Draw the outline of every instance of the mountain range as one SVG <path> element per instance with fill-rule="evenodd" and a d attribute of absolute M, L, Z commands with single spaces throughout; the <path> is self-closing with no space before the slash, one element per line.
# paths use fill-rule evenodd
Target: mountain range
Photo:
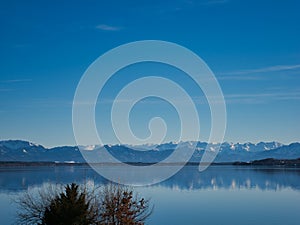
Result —
<path fill-rule="evenodd" d="M 0 142 L 0 161 L 5 162 L 11 162 L 15 161 L 22 162 L 56 162 L 79 163 L 84 163 L 85 160 L 82 154 L 95 159 L 104 148 L 112 155 L 123 162 L 142 163 L 153 163 L 161 161 L 169 156 L 175 149 L 178 143 L 172 142 L 156 145 L 111 145 L 97 146 L 93 145 L 77 147 L 78 146 L 66 146 L 47 148 L 41 145 L 26 141 L 18 140 L 5 140 Z M 286 145 L 277 142 L 241 143 L 231 143 L 225 142 L 220 145 L 220 150 L 214 162 L 247 162 L 269 158 L 280 159 L 295 159 L 300 158 L 300 143 L 294 143 Z M 208 147 L 208 151 L 215 151 L 219 144 L 212 144 L 212 143 L 189 141 L 191 142 L 181 142 L 180 144 L 182 153 L 189 148 L 196 146 L 195 150 L 189 162 L 199 162 L 204 153 L 206 148 Z M 105 162 L 105 160 L 99 160 L 99 162 Z M 177 162 L 181 162 L 179 158 Z"/>

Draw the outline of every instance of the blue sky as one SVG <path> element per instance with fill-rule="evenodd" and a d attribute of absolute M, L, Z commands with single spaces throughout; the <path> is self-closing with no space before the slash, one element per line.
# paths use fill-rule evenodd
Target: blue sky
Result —
<path fill-rule="evenodd" d="M 98 57 L 110 49 L 129 42 L 148 39 L 170 41 L 186 47 L 198 54 L 210 67 L 218 79 L 225 97 L 227 108 L 227 130 L 225 136 L 225 141 L 240 142 L 277 141 L 285 143 L 300 141 L 300 26 L 299 1 L 263 1 L 213 0 L 191 1 L 180 0 L 168 1 L 1 1 L 0 6 L 1 33 L 0 38 L 0 139 L 21 139 L 30 140 L 48 146 L 75 144 L 72 127 L 72 103 L 77 84 L 87 67 Z M 162 115 L 169 127 L 166 141 L 177 139 L 179 127 L 178 116 L 172 107 L 165 102 L 155 99 L 149 99 L 133 108 L 130 121 L 133 131 L 142 137 L 148 136 L 147 125 L 150 117 Z M 137 66 L 135 69 L 127 68 L 119 72 L 129 74 L 122 79 L 117 73 L 103 92 L 103 101 L 97 105 L 97 125 L 106 143 L 116 143 L 109 122 L 109 111 L 110 101 L 122 85 L 136 77 L 135 71 L 144 71 L 149 74 L 154 65 Z M 186 88 L 197 104 L 201 122 L 201 140 L 206 141 L 209 131 L 209 109 L 202 96 L 201 90 L 195 90 L 193 84 L 177 71 L 158 65 L 155 72 L 163 74 L 167 77 L 172 74 L 172 79 Z"/>

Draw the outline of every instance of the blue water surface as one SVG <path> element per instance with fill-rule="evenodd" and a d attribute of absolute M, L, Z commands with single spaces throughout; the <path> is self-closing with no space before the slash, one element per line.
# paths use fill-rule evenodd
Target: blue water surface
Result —
<path fill-rule="evenodd" d="M 228 225 L 255 225 L 259 224 L 280 225 L 299 225 L 300 199 L 300 168 L 266 167 L 226 166 L 213 166 L 199 174 L 197 166 L 186 166 L 178 173 L 164 182 L 151 186 L 137 187 L 133 188 L 141 196 L 151 199 L 154 209 L 146 224 L 153 225 Z M 88 166 L 81 166 L 72 165 L 68 166 L 37 166 L 15 167 L 0 167 L 0 225 L 14 224 L 17 207 L 14 199 L 29 189 L 41 187 L 48 183 L 54 183 L 65 184 L 73 182 L 88 184 L 94 186 L 110 183 L 98 174 Z"/>

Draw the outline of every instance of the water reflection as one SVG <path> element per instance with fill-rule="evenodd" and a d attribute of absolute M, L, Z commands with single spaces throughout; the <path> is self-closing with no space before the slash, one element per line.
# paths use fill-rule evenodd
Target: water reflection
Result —
<path fill-rule="evenodd" d="M 196 189 L 251 189 L 256 188 L 262 190 L 278 190 L 284 188 L 289 188 L 297 190 L 300 190 L 300 170 L 295 168 L 291 169 L 284 168 L 250 167 L 226 166 L 212 166 L 202 173 L 199 173 L 194 166 L 187 166 L 173 177 L 161 184 L 162 185 L 172 188 L 177 186 L 181 189 L 191 190 Z"/>
<path fill-rule="evenodd" d="M 209 189 L 249 189 L 272 190 L 279 190 L 285 188 L 290 188 L 296 190 L 300 190 L 300 169 L 295 168 L 289 169 L 285 168 L 255 167 L 231 166 L 212 166 L 206 171 L 199 173 L 197 166 L 186 166 L 174 176 L 163 182 L 154 186 L 160 186 L 172 189 L 188 190 Z M 57 183 L 69 183 L 73 182 L 82 183 L 87 183 L 94 186 L 95 185 L 105 184 L 109 182 L 98 174 L 88 166 L 55 166 L 51 167 L 35 166 L 30 167 L 6 168 L 0 168 L 0 192 L 16 192 L 24 190 L 32 186 L 39 186 L 46 182 Z M 168 169 L 165 165 L 161 169 Z M 111 167 L 111 169 L 116 169 L 115 167 Z"/>

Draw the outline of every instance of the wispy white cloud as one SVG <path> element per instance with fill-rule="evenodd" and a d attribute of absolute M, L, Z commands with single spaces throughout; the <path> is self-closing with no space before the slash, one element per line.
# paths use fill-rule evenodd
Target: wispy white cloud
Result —
<path fill-rule="evenodd" d="M 113 26 L 105 24 L 100 24 L 96 26 L 96 29 L 106 31 L 118 31 L 122 29 L 121 27 Z"/>
<path fill-rule="evenodd" d="M 252 81 L 259 80 L 264 80 L 269 78 L 265 76 L 260 76 L 261 74 L 268 73 L 285 72 L 285 74 L 284 78 L 288 78 L 287 74 L 288 75 L 292 78 L 291 74 L 295 74 L 299 73 L 300 65 L 300 64 L 295 64 L 297 65 L 279 65 L 261 68 L 255 69 L 239 70 L 235 71 L 223 72 L 216 72 L 216 73 L 218 80 L 254 80 Z"/>
<path fill-rule="evenodd" d="M 33 80 L 31 79 L 11 79 L 7 80 L 0 80 L 0 83 L 16 83 L 25 82 L 29 82 Z"/>
<path fill-rule="evenodd" d="M 225 95 L 226 104 L 227 103 L 244 103 L 248 104 L 250 103 L 255 104 L 260 103 L 264 103 L 272 101 L 278 101 L 295 100 L 299 101 L 300 99 L 300 91 L 290 91 L 288 92 L 279 92 L 259 93 L 253 93 L 233 94 L 229 94 Z"/>
<path fill-rule="evenodd" d="M 254 81 L 261 80 L 265 79 L 265 77 L 252 75 L 253 76 L 247 75 L 248 76 L 242 75 L 244 76 L 238 75 L 226 75 L 222 73 L 222 75 L 221 76 L 217 76 L 217 79 L 220 80 L 241 80 Z M 223 75 L 225 76 L 222 76 Z"/>
<path fill-rule="evenodd" d="M 227 3 L 230 1 L 228 0 L 208 0 L 200 3 L 203 5 L 207 5 L 222 4 Z"/>
<path fill-rule="evenodd" d="M 209 96 L 212 104 L 223 104 L 225 99 L 225 104 L 262 104 L 279 101 L 300 101 L 300 89 L 293 89 L 293 90 L 277 87 L 279 88 L 266 89 L 262 92 L 254 93 L 234 93 L 228 94 L 224 93 L 224 98 L 216 96 Z M 130 104 L 134 101 L 131 99 L 113 99 L 108 98 L 102 99 L 97 101 L 96 104 L 109 104 L 118 103 Z M 163 100 L 159 98 L 151 98 L 149 99 L 143 99 L 138 102 L 138 104 L 147 104 L 147 105 L 151 104 L 156 105 L 165 104 Z M 190 96 L 194 103 L 200 105 L 208 105 L 208 100 L 206 95 L 202 95 L 200 96 Z M 184 105 L 188 104 L 186 98 L 177 97 L 174 102 L 176 104 L 184 104 Z M 75 105 L 80 106 L 85 106 L 95 104 L 92 102 L 76 102 Z"/>
<path fill-rule="evenodd" d="M 13 89 L 9 89 L 3 88 L 5 89 L 1 88 L 0 87 L 0 92 L 6 92 L 13 91 Z"/>
<path fill-rule="evenodd" d="M 257 69 L 253 69 L 243 70 L 227 72 L 219 73 L 221 75 L 236 75 L 253 74 L 260 73 L 275 72 L 286 71 L 291 70 L 300 69 L 300 64 L 296 64 L 298 65 L 279 65 L 268 67 L 261 68 Z"/>
<path fill-rule="evenodd" d="M 14 48 L 27 48 L 31 46 L 30 44 L 15 44 L 11 46 Z"/>

